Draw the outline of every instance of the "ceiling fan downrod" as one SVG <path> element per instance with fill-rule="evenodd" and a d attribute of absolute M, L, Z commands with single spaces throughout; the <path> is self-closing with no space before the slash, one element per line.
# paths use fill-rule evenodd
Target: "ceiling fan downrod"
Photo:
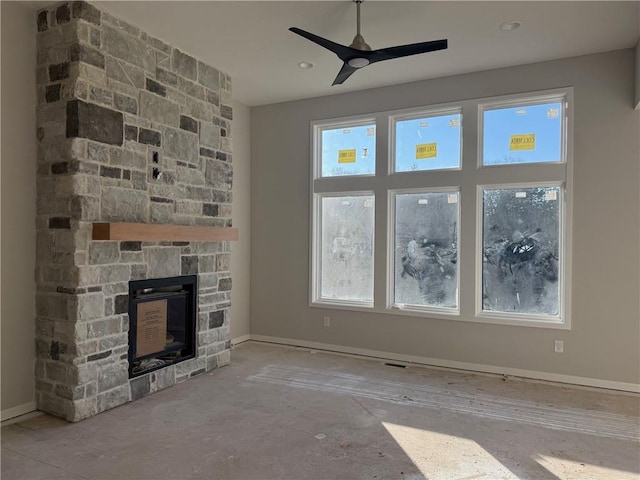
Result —
<path fill-rule="evenodd" d="M 360 9 L 361 3 L 365 0 L 353 0 L 357 7 L 357 32 L 352 42 L 349 47 L 364 51 L 372 51 L 371 47 L 365 42 L 361 34 L 361 14 Z"/>

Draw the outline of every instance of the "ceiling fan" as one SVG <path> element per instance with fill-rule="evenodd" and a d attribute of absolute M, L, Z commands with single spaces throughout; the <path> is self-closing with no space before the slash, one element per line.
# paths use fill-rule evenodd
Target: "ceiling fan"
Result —
<path fill-rule="evenodd" d="M 365 0 L 352 0 L 357 6 L 357 33 L 349 46 L 344 46 L 295 27 L 288 28 L 289 30 L 335 53 L 344 63 L 332 85 L 341 84 L 357 70 L 373 63 L 377 62 L 445 49 L 448 45 L 447 39 L 416 43 L 374 50 L 365 42 L 360 32 L 360 4 Z"/>

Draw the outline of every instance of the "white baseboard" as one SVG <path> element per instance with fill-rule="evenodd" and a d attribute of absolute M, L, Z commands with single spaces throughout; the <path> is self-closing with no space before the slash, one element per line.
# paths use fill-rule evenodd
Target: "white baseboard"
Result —
<path fill-rule="evenodd" d="M 521 369 L 447 360 L 366 349 L 293 339 L 250 334 L 250 340 L 290 346 L 296 346 L 342 353 L 410 363 L 422 365 L 448 368 L 469 371 L 511 376 L 537 380 L 561 383 L 629 392 L 640 393 L 640 384 L 613 381 L 584 377 Z"/>
<path fill-rule="evenodd" d="M 4 422 L 6 420 L 32 412 L 36 410 L 36 405 L 35 400 L 15 407 L 4 409 L 0 412 L 0 421 Z"/>
<path fill-rule="evenodd" d="M 234 346 L 245 342 L 251 340 L 251 336 L 249 334 L 245 334 L 247 335 L 244 335 L 234 338 L 231 339 L 231 345 Z"/>

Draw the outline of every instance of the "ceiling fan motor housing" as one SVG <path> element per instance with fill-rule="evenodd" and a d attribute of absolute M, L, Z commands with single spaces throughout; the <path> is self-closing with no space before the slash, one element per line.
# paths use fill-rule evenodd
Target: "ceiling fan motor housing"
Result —
<path fill-rule="evenodd" d="M 370 46 L 364 41 L 364 39 L 361 34 L 357 33 L 352 42 L 349 46 L 351 48 L 364 51 L 370 51 L 372 50 Z"/>

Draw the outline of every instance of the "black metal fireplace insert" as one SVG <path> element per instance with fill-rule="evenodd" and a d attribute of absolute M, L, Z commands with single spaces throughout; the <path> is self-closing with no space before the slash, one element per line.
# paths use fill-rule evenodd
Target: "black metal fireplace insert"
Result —
<path fill-rule="evenodd" d="M 190 275 L 157 279 L 129 281 L 129 377 L 132 378 L 195 357 L 196 347 L 197 291 L 197 275 Z"/>

